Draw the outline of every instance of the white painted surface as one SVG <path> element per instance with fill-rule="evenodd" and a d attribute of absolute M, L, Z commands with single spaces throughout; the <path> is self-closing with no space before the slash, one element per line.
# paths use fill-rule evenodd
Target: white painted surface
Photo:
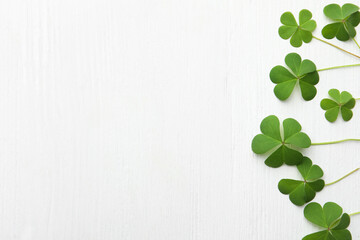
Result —
<path fill-rule="evenodd" d="M 294 168 L 270 169 L 263 164 L 263 157 L 257 157 L 250 150 L 251 139 L 259 130 L 260 121 L 269 114 L 298 119 L 314 142 L 360 136 L 360 107 L 356 108 L 352 122 L 331 124 L 325 121 L 319 103 L 331 87 L 350 91 L 360 98 L 359 68 L 322 72 L 315 101 L 303 102 L 298 91 L 285 103 L 278 101 L 272 93 L 273 86 L 268 77 L 269 69 L 278 64 L 282 64 L 286 54 L 295 51 L 312 60 L 321 68 L 342 64 L 356 63 L 355 59 L 316 41 L 297 50 L 276 35 L 281 13 L 288 10 L 297 12 L 303 8 L 311 9 L 318 23 L 317 36 L 327 20 L 322 15 L 323 2 L 311 0 L 299 1 L 277 0 L 273 1 L 231 0 L 137 0 L 133 1 L 67 0 L 37 0 L 29 1 L 11 0 L 2 2 L 0 9 L 0 197 L 0 240 L 167 240 L 171 239 L 186 240 L 246 240 L 296 240 L 317 229 L 303 218 L 302 208 L 293 206 L 286 197 L 278 192 L 277 183 L 281 178 L 298 176 Z M 325 180 L 330 181 L 359 166 L 359 144 L 350 143 L 332 146 L 313 147 L 304 153 L 325 169 Z M 348 212 L 360 211 L 360 173 L 321 192 L 315 200 L 321 203 L 330 200 L 340 203 Z M 350 228 L 354 239 L 360 238 L 360 217 L 354 217 Z M 339 45 L 359 53 L 352 42 Z"/>

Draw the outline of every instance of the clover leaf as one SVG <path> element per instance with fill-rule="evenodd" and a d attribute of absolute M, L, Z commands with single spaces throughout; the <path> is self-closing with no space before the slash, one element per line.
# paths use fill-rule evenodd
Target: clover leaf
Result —
<path fill-rule="evenodd" d="M 308 148 L 311 144 L 311 140 L 305 133 L 301 132 L 301 125 L 294 119 L 290 118 L 283 120 L 283 137 L 280 131 L 280 121 L 275 115 L 271 115 L 263 119 L 261 123 L 260 127 L 262 134 L 256 135 L 252 141 L 252 149 L 254 153 L 259 154 L 263 154 L 268 152 L 274 150 L 270 155 L 265 161 L 265 164 L 270 167 L 274 167 L 274 168 L 282 166 L 284 163 L 288 165 L 297 165 L 301 163 L 303 159 L 302 154 L 298 151 L 293 149 L 292 147 L 304 148 Z"/>
<path fill-rule="evenodd" d="M 319 81 L 319 75 L 316 69 L 316 65 L 311 61 L 307 59 L 303 60 L 301 58 L 297 53 L 289 53 L 285 58 L 285 62 L 289 69 L 279 65 L 271 69 L 270 74 L 270 78 L 272 82 L 276 84 L 274 91 L 277 98 L 281 100 L 286 100 L 290 96 L 294 89 L 297 82 L 299 82 L 301 93 L 304 100 L 308 101 L 313 99 L 316 95 L 317 91 L 315 86 Z"/>
<path fill-rule="evenodd" d="M 342 214 L 343 211 L 341 207 L 335 203 L 331 202 L 326 202 L 322 208 L 320 204 L 314 202 L 307 205 L 304 210 L 304 214 L 305 218 L 314 224 L 326 229 L 306 236 L 302 240 L 352 240 L 351 234 L 347 228 L 350 223 L 350 216 L 346 213 Z"/>
<path fill-rule="evenodd" d="M 278 32 L 281 38 L 286 39 L 290 38 L 290 44 L 294 47 L 300 47 L 303 42 L 308 43 L 312 40 L 312 33 L 316 27 L 316 22 L 313 20 L 311 20 L 313 14 L 308 10 L 304 9 L 299 12 L 299 25 L 296 21 L 294 15 L 290 12 L 286 12 L 282 14 L 280 20 L 283 25 L 279 28 Z"/>
<path fill-rule="evenodd" d="M 345 4 L 341 7 L 337 4 L 330 4 L 325 7 L 323 11 L 326 16 L 334 21 L 334 23 L 329 24 L 325 26 L 322 30 L 322 34 L 325 38 L 329 39 L 336 38 L 341 41 L 347 41 L 351 38 L 355 37 L 356 33 L 355 27 L 360 23 L 360 18 L 359 7 L 353 4 Z"/>
<path fill-rule="evenodd" d="M 330 122 L 335 122 L 340 112 L 344 121 L 348 121 L 352 118 L 353 114 L 352 109 L 354 108 L 356 101 L 349 92 L 345 91 L 344 91 L 340 93 L 340 91 L 336 89 L 331 89 L 328 93 L 332 99 L 330 99 L 326 98 L 321 101 L 320 105 L 322 109 L 326 111 L 325 114 L 325 118 Z"/>
<path fill-rule="evenodd" d="M 283 179 L 279 182 L 278 187 L 280 192 L 287 195 L 289 194 L 289 198 L 292 203 L 296 205 L 301 206 L 308 202 L 312 201 L 315 197 L 317 192 L 321 191 L 324 188 L 325 184 L 324 180 L 320 179 L 323 175 L 322 169 L 317 165 L 313 165 L 311 160 L 304 156 L 302 163 L 296 166 L 298 170 L 301 174 L 304 180 Z"/>

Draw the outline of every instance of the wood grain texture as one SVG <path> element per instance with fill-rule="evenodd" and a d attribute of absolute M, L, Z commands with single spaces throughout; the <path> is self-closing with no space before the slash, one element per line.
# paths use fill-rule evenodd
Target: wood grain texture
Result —
<path fill-rule="evenodd" d="M 236 0 L 136 0 L 132 1 L 114 0 L 11 0 L 2 3 L 0 9 L 0 182 L 0 239 L 9 240 L 235 240 L 243 239 L 260 240 L 296 240 L 316 229 L 304 219 L 301 208 L 293 206 L 286 197 L 278 192 L 277 183 L 281 178 L 297 176 L 295 169 L 287 167 L 274 170 L 265 166 L 262 158 L 251 153 L 250 143 L 253 136 L 259 132 L 259 123 L 266 115 L 275 114 L 282 118 L 293 117 L 299 120 L 314 142 L 325 141 L 349 137 L 360 137 L 360 107 L 354 109 L 354 120 L 345 124 L 340 121 L 335 124 L 326 123 L 319 105 L 320 101 L 332 87 L 351 91 L 356 97 L 360 97 L 359 69 L 355 68 L 322 72 L 317 97 L 311 102 L 303 102 L 298 91 L 285 103 L 275 99 L 268 75 L 271 68 L 282 63 L 286 53 L 295 52 L 314 61 L 319 68 L 355 63 L 359 60 L 315 41 L 296 50 L 278 36 L 279 18 L 283 11 L 297 12 L 304 8 L 310 9 L 318 23 L 317 36 L 326 22 L 321 10 L 326 3 L 312 0 L 297 1 L 279 0 L 270 1 Z M 360 165 L 358 146 L 355 142 L 330 146 L 313 147 L 305 152 L 315 162 L 324 168 L 326 181 L 334 180 Z M 317 202 L 336 201 L 348 212 L 360 211 L 360 173 L 322 191 L 316 198 Z M 354 239 L 360 238 L 360 217 L 354 217 L 350 228 Z M 355 45 L 351 42 L 338 44 L 349 50 L 359 52 Z"/>

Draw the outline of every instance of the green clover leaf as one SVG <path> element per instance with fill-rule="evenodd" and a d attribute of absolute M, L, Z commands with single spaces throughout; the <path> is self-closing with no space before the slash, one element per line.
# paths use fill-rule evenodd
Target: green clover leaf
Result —
<path fill-rule="evenodd" d="M 330 97 L 332 97 L 332 99 L 330 99 L 326 98 L 321 101 L 320 105 L 322 109 L 326 111 L 325 114 L 325 118 L 330 122 L 335 122 L 338 117 L 340 111 L 344 121 L 348 121 L 352 118 L 353 114 L 352 109 L 354 108 L 356 101 L 349 92 L 345 91 L 344 91 L 340 93 L 340 91 L 336 89 L 332 89 L 328 92 Z"/>
<path fill-rule="evenodd" d="M 329 24 L 325 26 L 322 30 L 322 35 L 327 39 L 331 39 L 335 37 L 341 41 L 347 41 L 351 38 L 355 37 L 356 33 L 355 27 L 360 23 L 360 16 L 359 7 L 355 5 L 351 4 L 345 4 L 341 7 L 337 4 L 330 4 L 325 7 L 323 11 L 326 16 L 334 21 L 334 23 Z"/>
<path fill-rule="evenodd" d="M 316 65 L 311 61 L 307 59 L 303 60 L 301 58 L 297 53 L 289 53 L 285 58 L 285 62 L 289 69 L 279 65 L 271 69 L 270 74 L 270 78 L 272 82 L 276 84 L 274 91 L 277 98 L 281 100 L 286 100 L 290 96 L 294 89 L 297 82 L 299 82 L 301 93 L 304 100 L 309 101 L 313 99 L 316 95 L 317 91 L 315 86 L 319 81 L 319 75 L 316 69 Z"/>
<path fill-rule="evenodd" d="M 342 214 L 343 211 L 341 207 L 335 203 L 331 202 L 327 202 L 322 208 L 320 204 L 314 202 L 307 205 L 304 210 L 304 214 L 305 218 L 314 224 L 326 229 L 306 236 L 302 240 L 351 240 L 352 238 L 351 234 L 347 228 L 350 223 L 350 216 L 346 213 Z"/>
<path fill-rule="evenodd" d="M 308 43 L 312 40 L 312 33 L 316 27 L 316 22 L 313 20 L 311 20 L 313 14 L 308 10 L 304 9 L 299 12 L 299 25 L 296 21 L 294 15 L 290 12 L 286 12 L 282 14 L 280 20 L 283 25 L 279 28 L 278 32 L 281 38 L 286 39 L 290 38 L 290 44 L 294 47 L 300 47 L 303 42 Z"/>
<path fill-rule="evenodd" d="M 290 201 L 297 206 L 301 206 L 308 202 L 312 201 L 316 197 L 316 192 L 320 192 L 324 188 L 325 184 L 324 180 L 320 179 L 323 175 L 322 169 L 317 165 L 313 165 L 311 160 L 304 156 L 302 163 L 296 166 L 301 174 L 304 180 L 283 179 L 279 182 L 278 187 L 280 192 L 289 196 Z"/>
<path fill-rule="evenodd" d="M 291 148 L 291 147 L 306 148 L 310 147 L 311 141 L 309 137 L 305 133 L 301 132 L 301 125 L 294 119 L 290 118 L 283 120 L 283 136 L 281 135 L 280 128 L 280 121 L 275 115 L 271 115 L 263 119 L 260 126 L 261 134 L 256 135 L 252 141 L 252 149 L 254 153 L 259 154 L 263 154 L 269 152 L 270 150 L 274 150 L 270 155 L 265 161 L 265 164 L 270 167 L 276 168 L 282 166 L 284 163 L 288 165 L 297 165 L 301 163 L 303 159 L 302 154 L 298 151 Z"/>

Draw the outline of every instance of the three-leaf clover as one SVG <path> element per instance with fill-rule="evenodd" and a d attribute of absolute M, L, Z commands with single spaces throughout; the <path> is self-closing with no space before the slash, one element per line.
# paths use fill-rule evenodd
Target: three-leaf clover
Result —
<path fill-rule="evenodd" d="M 346 213 L 342 214 L 343 211 L 341 207 L 335 203 L 331 202 L 326 203 L 322 208 L 320 204 L 314 202 L 307 205 L 304 210 L 304 214 L 305 218 L 314 224 L 326 229 L 306 236 L 302 240 L 352 240 L 351 234 L 347 228 L 350 223 L 350 216 Z"/>
<path fill-rule="evenodd" d="M 278 187 L 280 192 L 284 194 L 289 194 L 289 198 L 293 204 L 301 206 L 308 202 L 312 201 L 315 197 L 317 192 L 321 191 L 324 188 L 325 184 L 324 180 L 320 179 L 323 175 L 322 169 L 317 165 L 313 165 L 311 160 L 305 156 L 302 163 L 297 166 L 297 168 L 301 174 L 304 180 L 283 179 L 279 182 Z"/>
<path fill-rule="evenodd" d="M 285 62 L 289 69 L 286 68 L 280 65 L 274 67 L 270 72 L 270 78 L 272 82 L 276 84 L 274 91 L 277 98 L 281 100 L 286 100 L 290 96 L 294 89 L 297 82 L 299 82 L 301 93 L 304 100 L 308 101 L 313 99 L 316 95 L 317 91 L 315 86 L 319 81 L 319 75 L 316 69 L 316 65 L 311 61 L 307 59 L 303 60 L 301 58 L 297 53 L 289 53 L 285 58 Z"/>
<path fill-rule="evenodd" d="M 331 39 L 335 37 L 339 40 L 343 41 L 347 41 L 351 36 L 351 38 L 355 37 L 356 33 L 355 27 L 360 23 L 360 13 L 358 12 L 359 8 L 358 6 L 351 4 L 345 4 L 341 7 L 337 4 L 330 4 L 325 7 L 323 11 L 326 16 L 336 22 L 326 25 L 322 30 L 322 34 L 326 39 Z"/>
<path fill-rule="evenodd" d="M 352 118 L 353 114 L 352 109 L 354 108 L 356 101 L 349 92 L 345 91 L 344 91 L 340 93 L 340 91 L 336 89 L 331 89 L 328 93 L 331 98 L 332 96 L 332 99 L 330 99 L 326 98 L 321 101 L 320 105 L 323 110 L 326 110 L 325 114 L 325 118 L 330 122 L 335 122 L 340 112 L 344 121 L 348 121 Z"/>
<path fill-rule="evenodd" d="M 283 120 L 283 138 L 280 131 L 280 122 L 278 118 L 274 115 L 270 115 L 264 119 L 261 123 L 260 127 L 262 134 L 256 135 L 252 141 L 252 149 L 254 153 L 259 154 L 263 154 L 275 149 L 265 161 L 265 164 L 270 167 L 274 167 L 274 168 L 282 166 L 284 163 L 288 165 L 297 165 L 301 163 L 303 159 L 303 155 L 298 151 L 291 148 L 292 146 L 300 148 L 307 148 L 311 146 L 311 141 L 309 137 L 305 133 L 301 132 L 301 125 L 294 119 L 290 118 Z"/>
<path fill-rule="evenodd" d="M 280 20 L 283 25 L 278 30 L 280 37 L 284 39 L 289 39 L 291 36 L 290 43 L 293 47 L 300 47 L 302 44 L 302 42 L 309 43 L 312 39 L 312 33 L 316 27 L 316 22 L 313 20 L 311 20 L 313 14 L 308 10 L 304 9 L 299 12 L 299 25 L 294 16 L 291 12 L 286 12 L 282 14 Z"/>

